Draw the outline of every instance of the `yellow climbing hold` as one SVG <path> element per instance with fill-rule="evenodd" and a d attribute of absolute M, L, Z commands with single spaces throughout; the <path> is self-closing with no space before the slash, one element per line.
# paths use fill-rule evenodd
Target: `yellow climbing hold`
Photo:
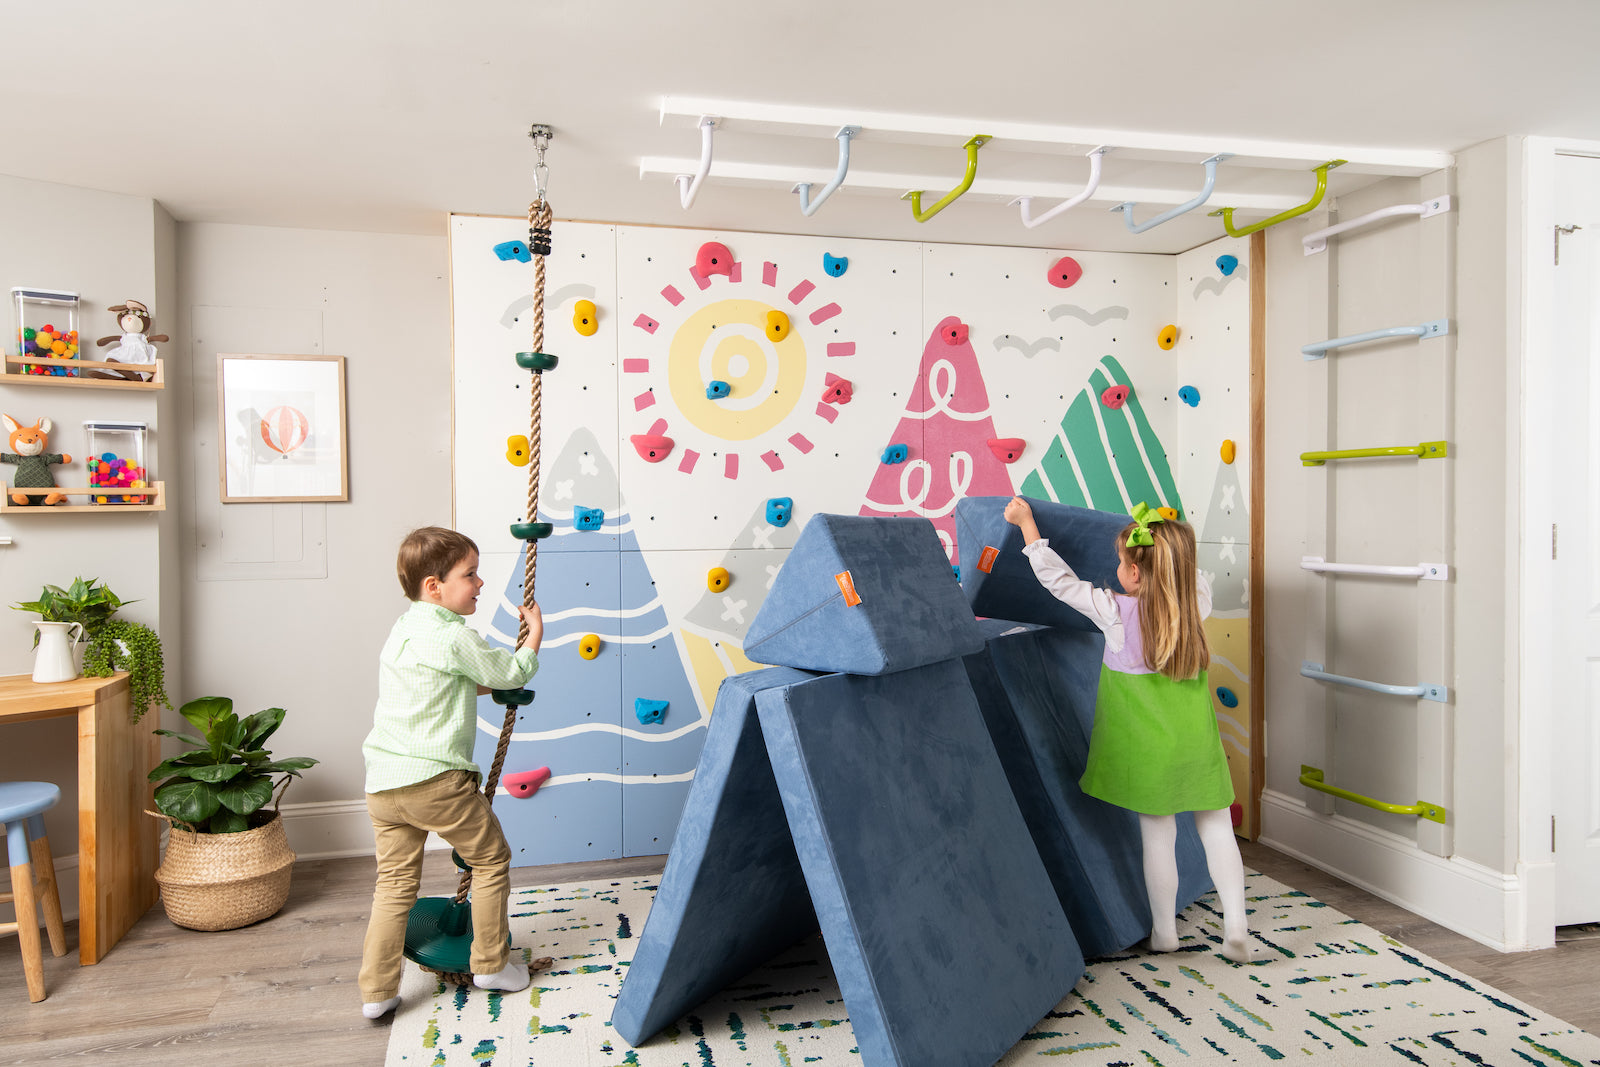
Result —
<path fill-rule="evenodd" d="M 575 305 L 573 324 L 576 332 L 583 336 L 593 336 L 598 330 L 598 313 L 595 303 L 587 299 L 577 301 Z"/>
<path fill-rule="evenodd" d="M 1220 453 L 1223 462 L 1231 465 L 1234 461 L 1236 453 L 1236 447 L 1233 439 L 1226 439 L 1222 442 Z"/>
<path fill-rule="evenodd" d="M 1179 336 L 1179 329 L 1176 325 L 1168 324 L 1158 333 L 1157 342 L 1160 348 L 1164 350 L 1171 350 L 1175 345 Z"/>
<path fill-rule="evenodd" d="M 1177 510 L 1171 507 L 1163 506 L 1156 509 L 1159 515 L 1164 519 L 1168 521 L 1177 521 L 1179 517 Z"/>
<path fill-rule="evenodd" d="M 530 460 L 530 443 L 527 436 L 519 434 L 508 437 L 507 444 L 506 459 L 515 466 L 526 466 Z"/>
<path fill-rule="evenodd" d="M 721 592 L 727 589 L 731 581 L 731 573 L 724 567 L 714 567 L 709 570 L 707 576 L 707 587 L 712 592 Z"/>
<path fill-rule="evenodd" d="M 786 312 L 774 309 L 767 312 L 765 330 L 767 338 L 774 342 L 780 342 L 787 337 L 790 329 L 790 322 Z"/>
<path fill-rule="evenodd" d="M 591 633 L 583 636 L 580 640 L 578 649 L 580 657 L 586 660 L 594 660 L 598 656 L 602 642 L 598 635 Z"/>

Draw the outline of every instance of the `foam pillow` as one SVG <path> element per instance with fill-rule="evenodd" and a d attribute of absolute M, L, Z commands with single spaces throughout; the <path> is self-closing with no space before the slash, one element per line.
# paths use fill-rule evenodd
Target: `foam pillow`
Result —
<path fill-rule="evenodd" d="M 753 661 L 822 672 L 880 675 L 964 656 L 980 649 L 984 642 L 931 521 L 918 518 L 883 518 L 817 514 L 808 521 L 746 635 L 743 650 Z"/>
<path fill-rule="evenodd" d="M 1021 530 L 1004 519 L 1003 510 L 1010 497 L 968 497 L 958 502 L 955 513 L 961 568 L 961 585 L 973 612 L 980 616 L 1082 630 L 1098 630 L 1094 623 L 1049 593 L 1037 579 L 1023 550 Z M 1116 575 L 1119 559 L 1113 543 L 1118 532 L 1130 521 L 1127 516 L 1027 498 L 1041 535 L 1078 576 L 1096 585 L 1123 592 Z"/>

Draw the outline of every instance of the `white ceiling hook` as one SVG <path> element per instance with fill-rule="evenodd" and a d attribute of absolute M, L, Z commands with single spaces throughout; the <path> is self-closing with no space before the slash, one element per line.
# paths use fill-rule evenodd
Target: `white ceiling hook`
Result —
<path fill-rule="evenodd" d="M 697 173 L 693 175 L 683 174 L 677 175 L 675 179 L 679 188 L 681 206 L 686 210 L 692 207 L 702 183 L 709 172 L 712 159 L 713 143 L 713 131 L 719 126 L 720 118 L 707 115 L 701 117 L 698 124 L 702 134 L 702 151 Z"/>
<path fill-rule="evenodd" d="M 1032 197 L 1024 196 L 1013 199 L 1009 205 L 1020 205 L 1021 220 L 1026 228 L 1034 228 L 1054 218 L 1089 199 L 1099 187 L 1104 154 L 1112 150 L 1110 146 L 1101 145 L 1087 154 L 1090 161 L 1090 173 L 1086 187 L 1082 192 L 1068 199 L 1036 217 L 1031 217 L 1030 212 Z"/>
<path fill-rule="evenodd" d="M 791 191 L 799 194 L 801 210 L 805 216 L 810 217 L 839 187 L 845 179 L 849 166 L 851 140 L 861 132 L 861 126 L 847 125 L 840 128 L 836 134 L 839 146 L 839 159 L 836 173 L 832 181 L 826 185 L 814 200 L 810 198 L 811 182 L 797 183 Z"/>

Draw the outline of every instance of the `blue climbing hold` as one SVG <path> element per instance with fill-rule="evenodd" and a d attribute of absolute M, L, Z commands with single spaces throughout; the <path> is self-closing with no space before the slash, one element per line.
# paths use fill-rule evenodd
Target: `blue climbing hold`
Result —
<path fill-rule="evenodd" d="M 881 462 L 885 464 L 898 464 L 904 462 L 908 456 L 908 447 L 904 444 L 897 443 L 887 446 L 881 457 Z"/>
<path fill-rule="evenodd" d="M 834 277 L 842 276 L 848 268 L 849 261 L 847 257 L 836 257 L 824 252 L 823 257 L 823 264 L 825 272 Z"/>
<path fill-rule="evenodd" d="M 1238 266 L 1238 258 L 1230 254 L 1226 254 L 1219 257 L 1216 261 L 1216 265 L 1223 276 L 1231 276 Z"/>
<path fill-rule="evenodd" d="M 1217 687 L 1216 694 L 1219 701 L 1224 707 L 1233 708 L 1238 705 L 1238 699 L 1231 689 L 1224 687 Z"/>
<path fill-rule="evenodd" d="M 1192 407 L 1196 407 L 1200 401 L 1200 395 L 1198 390 L 1192 386 L 1184 386 L 1179 391 L 1179 397 L 1183 402 Z"/>
<path fill-rule="evenodd" d="M 582 531 L 596 531 L 602 529 L 604 522 L 604 510 L 577 506 L 574 510 L 574 517 L 573 521 L 575 529 Z"/>
<path fill-rule="evenodd" d="M 792 509 L 792 498 L 770 498 L 766 505 L 766 517 L 768 522 L 775 526 L 780 527 L 786 526 L 790 520 Z"/>
<path fill-rule="evenodd" d="M 730 396 L 731 388 L 728 382 L 720 380 L 713 380 L 708 383 L 705 396 L 709 399 L 718 399 Z"/>
<path fill-rule="evenodd" d="M 667 700 L 654 700 L 643 698 L 636 698 L 634 711 L 637 719 L 641 724 L 653 724 L 662 722 L 669 705 Z"/>
<path fill-rule="evenodd" d="M 510 240 L 493 245 L 493 251 L 500 261 L 505 261 L 514 259 L 522 262 L 531 262 L 532 257 L 525 243 L 519 240 Z"/>
<path fill-rule="evenodd" d="M 955 580 L 959 583 L 961 578 L 959 565 L 953 565 L 952 570 Z"/>

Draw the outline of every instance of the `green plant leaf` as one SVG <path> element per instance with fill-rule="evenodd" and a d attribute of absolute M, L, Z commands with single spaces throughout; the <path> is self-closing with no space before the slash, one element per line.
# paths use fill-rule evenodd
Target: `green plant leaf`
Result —
<path fill-rule="evenodd" d="M 242 832 L 249 829 L 249 820 L 247 815 L 234 812 L 224 808 L 212 816 L 206 830 L 212 833 L 229 833 Z"/>
<path fill-rule="evenodd" d="M 271 779 L 250 774 L 233 782 L 219 791 L 218 798 L 222 806 L 241 815 L 248 815 L 271 801 L 273 790 Z"/>
<path fill-rule="evenodd" d="M 209 737 L 213 721 L 230 713 L 232 709 L 232 699 L 224 697 L 202 697 L 185 703 L 179 710 L 180 714 L 197 728 L 201 734 Z"/>
<path fill-rule="evenodd" d="M 220 788 L 213 784 L 185 779 L 179 779 L 155 790 L 155 799 L 158 809 L 164 814 L 172 818 L 195 824 L 201 824 L 218 810 L 220 803 L 218 795 Z"/>
<path fill-rule="evenodd" d="M 205 743 L 201 738 L 191 735 L 165 729 L 157 729 L 152 732 L 157 735 L 171 737 L 198 747 L 205 747 Z"/>
<path fill-rule="evenodd" d="M 241 748 L 250 749 L 260 749 L 265 741 L 279 728 L 286 714 L 283 708 L 270 708 L 251 715 L 244 720 L 247 730 L 245 738 Z"/>
<path fill-rule="evenodd" d="M 253 768 L 256 773 L 268 774 L 285 773 L 292 774 L 297 777 L 299 771 L 315 765 L 320 761 L 316 759 L 307 757 L 291 757 Z"/>
<path fill-rule="evenodd" d="M 222 780 L 193 772 L 213 769 L 216 765 L 209 763 L 205 753 L 196 754 L 193 753 L 167 760 L 148 773 L 148 780 L 157 781 L 169 777 L 185 777 L 209 781 Z"/>

